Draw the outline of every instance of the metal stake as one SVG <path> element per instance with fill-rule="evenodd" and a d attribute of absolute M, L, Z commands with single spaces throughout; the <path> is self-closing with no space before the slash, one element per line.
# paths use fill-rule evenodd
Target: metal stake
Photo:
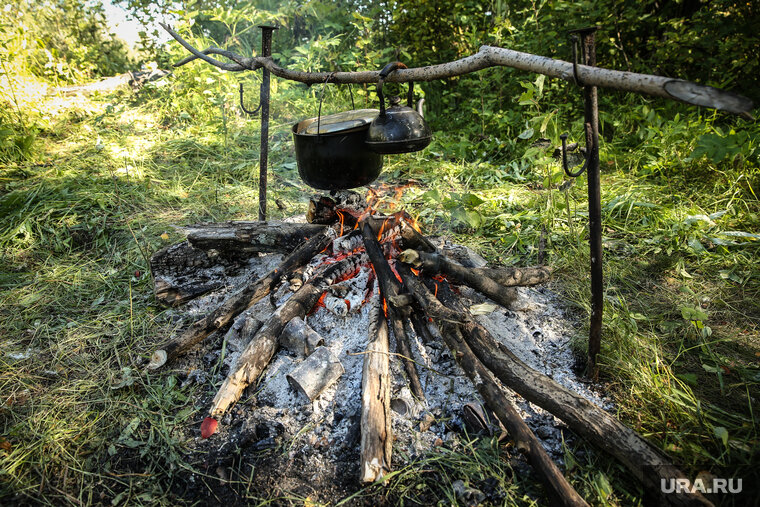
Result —
<path fill-rule="evenodd" d="M 262 71 L 262 83 L 260 89 L 261 125 L 260 164 L 259 203 L 258 217 L 260 221 L 266 220 L 267 177 L 268 153 L 269 121 L 270 89 L 270 72 L 265 67 Z M 258 25 L 262 32 L 262 49 L 261 53 L 263 57 L 270 57 L 271 53 L 272 33 L 277 27 L 262 25 Z"/>
<path fill-rule="evenodd" d="M 586 135 L 588 200 L 589 204 L 589 233 L 591 273 L 591 311 L 589 337 L 587 374 L 595 380 L 598 376 L 597 355 L 600 350 L 602 325 L 603 305 L 602 234 L 601 211 L 599 147 L 598 140 L 598 110 L 597 87 L 576 83 L 583 86 L 584 106 L 584 123 Z M 589 66 L 596 66 L 595 34 L 597 27 L 590 27 L 572 31 L 580 35 L 583 64 Z M 578 81 L 577 70 L 574 78 Z"/>

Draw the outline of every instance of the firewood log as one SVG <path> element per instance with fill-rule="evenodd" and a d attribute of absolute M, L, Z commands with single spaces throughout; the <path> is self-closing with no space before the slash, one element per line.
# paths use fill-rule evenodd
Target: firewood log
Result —
<path fill-rule="evenodd" d="M 390 469 L 393 437 L 391 424 L 392 420 L 390 404 L 389 341 L 389 332 L 380 297 L 376 296 L 372 300 L 368 340 L 362 374 L 362 402 L 360 426 L 361 430 L 360 477 L 362 482 L 372 482 L 384 476 Z"/>
<path fill-rule="evenodd" d="M 376 238 L 376 234 L 368 223 L 360 225 L 367 255 L 372 263 L 377 277 L 381 295 L 388 303 L 388 314 L 396 341 L 397 347 L 397 352 L 401 355 L 412 393 L 420 400 L 424 400 L 424 394 L 415 365 L 412 359 L 410 340 L 405 328 L 405 323 L 410 313 L 408 309 L 402 306 L 395 306 L 393 303 L 401 292 L 401 283 L 397 280 L 390 267 Z"/>

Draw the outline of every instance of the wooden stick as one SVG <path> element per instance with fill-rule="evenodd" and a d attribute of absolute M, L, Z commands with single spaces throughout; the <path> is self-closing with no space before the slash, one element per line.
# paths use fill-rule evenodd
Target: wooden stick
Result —
<path fill-rule="evenodd" d="M 469 268 L 462 265 L 440 253 L 420 251 L 409 249 L 399 254 L 399 260 L 418 268 L 435 273 L 442 272 L 456 279 L 461 283 L 466 283 L 463 279 L 471 273 L 479 277 L 486 277 L 505 287 L 522 286 L 531 286 L 546 282 L 551 278 L 552 268 L 544 266 L 524 267 L 489 268 Z"/>
<path fill-rule="evenodd" d="M 510 307 L 517 297 L 516 290 L 512 287 L 506 287 L 485 276 L 474 268 L 467 268 L 438 253 L 419 252 L 415 250 L 406 250 L 399 255 L 399 260 L 422 268 L 427 273 L 444 273 L 459 283 L 463 283 L 475 289 L 505 307 Z"/>
<path fill-rule="evenodd" d="M 201 223 L 178 228 L 186 234 L 188 242 L 194 247 L 203 250 L 214 250 L 227 255 L 238 256 L 242 253 L 253 253 L 258 252 L 271 253 L 275 252 L 290 253 L 306 240 L 324 231 L 326 226 L 315 224 L 291 223 L 275 221 L 230 221 L 219 223 Z"/>
<path fill-rule="evenodd" d="M 420 279 L 412 274 L 408 267 L 401 265 L 398 270 L 406 286 L 413 294 L 417 302 L 429 316 L 451 322 L 461 323 L 466 341 L 478 358 L 506 385 L 531 402 L 545 409 L 562 420 L 577 434 L 617 459 L 650 491 L 660 494 L 661 481 L 685 480 L 686 476 L 673 464 L 670 458 L 634 431 L 597 406 L 525 364 L 502 344 L 498 342 L 459 305 L 454 309 L 443 306 L 426 288 Z M 662 496 L 669 505 L 713 505 L 699 493 L 681 492 Z M 438 295 L 444 297 L 447 283 L 439 283 Z"/>
<path fill-rule="evenodd" d="M 549 457 L 539 441 L 521 417 L 512 403 L 505 395 L 493 375 L 477 358 L 465 341 L 458 326 L 450 322 L 441 321 L 442 338 L 454 355 L 457 362 L 463 369 L 487 404 L 507 430 L 517 449 L 526 456 L 529 462 L 545 484 L 554 500 L 566 506 L 589 506 L 566 480 L 556 465 Z"/>
<path fill-rule="evenodd" d="M 397 296 L 401 294 L 402 288 L 400 283 L 396 278 L 383 254 L 382 249 L 376 238 L 376 234 L 367 222 L 360 225 L 366 251 L 375 271 L 382 296 L 388 304 L 388 314 L 396 341 L 397 351 L 401 356 L 413 395 L 419 399 L 424 401 L 424 394 L 415 365 L 412 359 L 410 340 L 406 332 L 404 324 L 410 313 L 408 307 L 394 305 Z"/>
<path fill-rule="evenodd" d="M 361 430 L 361 446 L 360 473 L 362 482 L 372 482 L 383 477 L 390 469 L 393 437 L 391 424 L 392 420 L 390 405 L 389 342 L 389 332 L 386 318 L 383 312 L 380 295 L 372 298 L 368 340 L 362 373 L 362 402 L 360 426 Z"/>
<path fill-rule="evenodd" d="M 749 98 L 715 88 L 679 79 L 620 71 L 585 65 L 577 65 L 578 79 L 583 85 L 614 89 L 672 99 L 694 105 L 726 110 L 732 113 L 751 117 L 750 113 L 754 104 Z M 428 81 L 448 78 L 470 73 L 494 66 L 507 66 L 556 78 L 575 83 L 573 63 L 499 47 L 481 46 L 478 53 L 452 62 L 416 68 L 396 70 L 385 79 L 390 82 Z M 180 66 L 196 59 L 201 59 L 215 66 L 231 71 L 255 70 L 264 67 L 277 77 L 309 84 L 324 83 L 378 83 L 380 71 L 349 72 L 308 72 L 286 69 L 276 64 L 271 57 L 243 57 L 232 52 L 216 48 L 210 48 L 200 51 L 193 47 L 168 25 L 161 23 L 163 28 L 193 55 L 174 65 Z M 225 63 L 208 56 L 210 54 L 222 55 L 235 63 Z"/>
<path fill-rule="evenodd" d="M 327 229 L 305 242 L 283 261 L 278 267 L 259 280 L 249 279 L 243 288 L 230 296 L 217 308 L 201 319 L 195 322 L 181 334 L 159 346 L 152 356 L 147 367 L 148 371 L 157 369 L 203 340 L 213 332 L 223 327 L 243 311 L 265 297 L 282 279 L 286 275 L 296 268 L 307 263 L 328 246 L 334 235 L 331 229 Z"/>
<path fill-rule="evenodd" d="M 286 324 L 295 317 L 302 318 L 314 307 L 322 293 L 326 291 L 328 286 L 340 277 L 355 270 L 364 259 L 363 255 L 353 255 L 343 260 L 330 265 L 321 273 L 305 284 L 282 305 L 275 312 L 262 326 L 243 351 L 214 398 L 209 413 L 211 417 L 216 418 L 224 414 L 232 404 L 238 400 L 246 387 L 255 381 L 267 365 L 276 351 L 278 344 L 278 338 Z"/>

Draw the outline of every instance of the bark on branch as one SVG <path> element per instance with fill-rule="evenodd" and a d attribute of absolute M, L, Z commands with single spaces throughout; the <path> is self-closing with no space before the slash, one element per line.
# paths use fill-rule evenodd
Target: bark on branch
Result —
<path fill-rule="evenodd" d="M 718 109 L 751 118 L 753 103 L 749 98 L 712 87 L 672 78 L 578 65 L 577 70 L 579 79 L 582 84 L 666 98 L 694 105 Z M 394 82 L 427 81 L 450 78 L 497 66 L 505 66 L 558 78 L 574 83 L 573 63 L 498 47 L 482 46 L 476 54 L 452 62 L 415 68 L 398 70 L 390 74 L 386 80 Z M 229 51 L 216 48 L 208 48 L 202 51 L 193 47 L 168 25 L 160 24 L 168 33 L 193 55 L 174 65 L 178 67 L 198 58 L 225 70 L 233 71 L 254 70 L 265 68 L 278 77 L 308 84 L 325 83 L 378 83 L 380 71 L 341 72 L 308 72 L 291 70 L 279 66 L 269 57 L 244 57 Z M 235 63 L 226 63 L 208 56 L 212 54 L 224 56 Z"/>

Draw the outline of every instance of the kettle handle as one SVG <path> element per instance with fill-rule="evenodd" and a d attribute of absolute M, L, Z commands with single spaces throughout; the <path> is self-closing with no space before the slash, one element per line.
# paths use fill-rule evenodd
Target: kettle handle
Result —
<path fill-rule="evenodd" d="M 384 96 L 382 90 L 384 82 L 389 74 L 398 69 L 407 69 L 408 67 L 402 62 L 395 61 L 388 64 L 380 71 L 380 78 L 377 87 L 377 92 L 380 104 L 380 111 L 379 116 L 383 117 L 386 113 L 385 108 Z M 414 84 L 411 80 L 407 96 L 407 105 L 412 108 L 413 100 L 413 88 Z"/>

